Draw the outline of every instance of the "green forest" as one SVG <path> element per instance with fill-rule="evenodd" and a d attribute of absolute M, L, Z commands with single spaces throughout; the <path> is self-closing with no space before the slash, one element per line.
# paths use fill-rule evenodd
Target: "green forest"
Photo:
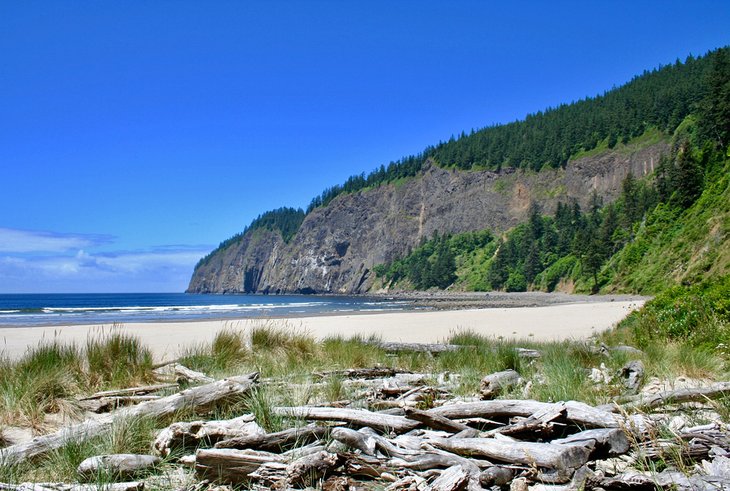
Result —
<path fill-rule="evenodd" d="M 676 281 L 690 284 L 715 274 L 727 264 L 726 238 L 730 208 L 728 143 L 730 137 L 730 49 L 721 49 L 700 60 L 691 60 L 692 70 L 686 73 L 703 72 L 703 77 L 694 92 L 702 95 L 701 99 L 692 99 L 691 110 L 674 128 L 664 126 L 663 131 L 672 130 L 671 152 L 662 158 L 654 175 L 646 180 L 638 180 L 629 174 L 624 181 L 621 196 L 614 202 L 605 206 L 595 194 L 588 209 L 582 210 L 577 202 L 560 203 L 552 216 L 545 216 L 537 203 L 531 206 L 527 220 L 498 239 L 486 233 L 451 236 L 434 236 L 401 260 L 374 268 L 383 284 L 417 289 L 442 288 L 453 285 L 465 290 L 552 291 L 562 282 L 570 282 L 570 291 L 592 292 L 622 290 L 650 293 L 658 291 Z M 707 223 L 714 220 L 718 224 L 715 228 L 717 247 L 706 250 L 698 265 L 694 256 L 710 232 Z M 679 64 L 665 72 L 677 74 Z M 644 76 L 650 79 L 662 70 Z M 699 71 L 697 63 L 708 63 Z M 661 257 L 672 257 L 671 263 Z"/>
<path fill-rule="evenodd" d="M 261 229 L 273 231 L 280 233 L 284 241 L 288 243 L 295 235 L 302 223 L 305 217 L 305 212 L 300 208 L 283 207 L 260 214 L 256 219 L 255 219 L 241 232 L 221 242 L 216 249 L 201 259 L 196 266 L 196 268 L 205 264 L 215 255 L 241 241 L 247 232 Z"/>
<path fill-rule="evenodd" d="M 370 173 L 352 176 L 343 184 L 330 187 L 313 199 L 307 211 L 326 205 L 340 194 L 354 192 L 417 175 L 428 159 L 441 166 L 462 169 L 485 169 L 498 170 L 505 167 L 539 170 L 544 167 L 564 167 L 570 158 L 598 148 L 612 148 L 620 142 L 625 143 L 651 129 L 657 129 L 668 136 L 706 97 L 708 79 L 715 59 L 723 56 L 724 48 L 698 58 L 690 56 L 685 61 L 647 71 L 625 84 L 600 95 L 528 115 L 525 119 L 507 124 L 494 125 L 457 136 L 421 152 L 381 166 Z"/>
<path fill-rule="evenodd" d="M 730 135 L 730 48 L 726 47 L 643 73 L 624 85 L 594 97 L 531 114 L 521 121 L 487 127 L 425 149 L 422 153 L 380 166 L 373 172 L 350 177 L 344 184 L 331 187 L 313 199 L 307 210 L 282 208 L 261 214 L 244 231 L 220 243 L 219 252 L 241 241 L 247 232 L 259 229 L 277 231 L 287 243 L 293 238 L 307 214 L 343 193 L 352 193 L 418 175 L 427 160 L 443 167 L 498 170 L 506 166 L 531 170 L 564 166 L 569 159 L 638 141 L 663 139 L 671 142 L 671 153 L 663 157 L 655 173 L 647 179 L 626 178 L 620 198 L 606 205 L 595 195 L 585 210 L 575 202 L 561 202 L 553 214 L 545 215 L 537 203 L 532 206 L 527 220 L 499 238 L 486 231 L 453 236 L 436 235 L 424 241 L 404 258 L 374 267 L 380 285 L 406 289 L 453 288 L 462 290 L 551 291 L 557 289 L 588 292 L 611 291 L 656 292 L 677 282 L 688 283 L 725 270 L 720 265 L 730 263 L 724 247 L 728 225 L 723 222 L 715 230 L 718 246 L 698 256 L 697 245 L 708 236 L 707 222 L 727 216 L 728 146 Z M 204 265 L 216 251 L 199 261 Z"/>

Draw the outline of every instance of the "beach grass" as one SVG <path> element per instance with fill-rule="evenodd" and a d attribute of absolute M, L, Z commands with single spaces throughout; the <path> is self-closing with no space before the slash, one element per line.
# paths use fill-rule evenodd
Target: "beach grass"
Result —
<path fill-rule="evenodd" d="M 524 382 L 502 393 L 503 398 L 529 398 L 544 401 L 578 400 L 592 404 L 608 403 L 627 392 L 618 374 L 626 363 L 639 358 L 645 364 L 647 376 L 669 381 L 679 377 L 714 381 L 728 377 L 727 364 L 723 352 L 674 340 L 645 342 L 631 319 L 622 326 L 588 340 L 544 342 L 531 339 L 507 339 L 485 336 L 470 330 L 455 331 L 442 341 L 462 348 L 437 355 L 426 353 L 388 353 L 378 345 L 378 337 L 338 336 L 318 340 L 285 321 L 266 320 L 246 330 L 230 325 L 216 334 L 212 341 L 187 348 L 178 362 L 216 378 L 258 371 L 263 383 L 241 399 L 216 409 L 209 417 L 222 420 L 251 412 L 266 431 L 278 431 L 293 424 L 272 411 L 274 407 L 353 400 L 353 407 L 373 408 L 361 390 L 338 371 L 355 368 L 388 367 L 424 374 L 429 380 L 451 380 L 452 397 L 473 400 L 478 397 L 481 379 L 488 374 L 508 369 L 517 370 Z M 56 340 L 44 341 L 17 360 L 0 359 L 0 421 L 3 425 L 28 427 L 38 434 L 52 430 L 58 423 L 48 422 L 49 414 L 80 416 L 76 397 L 104 388 L 121 388 L 154 381 L 151 352 L 135 338 L 115 329 L 90 339 L 82 346 L 61 344 Z M 76 467 L 84 458 L 105 453 L 150 453 L 154 433 L 171 421 L 136 419 L 115 422 L 111 433 L 82 442 L 71 442 L 30 466 L 0 467 L 0 481 L 76 480 Z M 643 352 L 600 351 L 601 342 L 610 346 L 640 344 Z M 611 380 L 596 383 L 587 376 L 594 367 L 611 375 Z M 436 404 L 437 395 L 425 392 L 417 407 L 426 409 Z M 174 421 L 191 421 L 201 416 L 185 409 L 174 416 Z M 719 414 L 730 414 L 730 399 L 714 403 Z M 522 357 L 520 347 L 538 351 L 539 357 Z M 113 476 L 97 476 L 101 484 Z"/>

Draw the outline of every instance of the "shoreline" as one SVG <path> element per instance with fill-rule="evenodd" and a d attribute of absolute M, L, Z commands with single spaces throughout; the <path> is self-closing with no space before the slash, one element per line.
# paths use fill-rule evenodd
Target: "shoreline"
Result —
<path fill-rule="evenodd" d="M 156 361 L 176 359 L 186 347 L 210 342 L 221 329 L 247 329 L 268 324 L 304 332 L 319 340 L 331 336 L 378 336 L 385 341 L 418 342 L 441 342 L 454 332 L 460 330 L 471 330 L 487 336 L 544 341 L 583 339 L 612 327 L 632 311 L 641 307 L 646 299 L 632 296 L 633 300 L 607 300 L 562 302 L 538 306 L 502 306 L 486 308 L 468 308 L 441 310 L 409 310 L 405 311 L 333 313 L 326 315 L 225 319 L 147 322 L 130 322 L 120 326 L 104 325 L 64 325 L 25 327 L 0 327 L 0 350 L 5 356 L 15 359 L 42 342 L 55 341 L 83 345 L 89 337 L 99 336 L 114 330 L 136 336 L 151 350 Z"/>

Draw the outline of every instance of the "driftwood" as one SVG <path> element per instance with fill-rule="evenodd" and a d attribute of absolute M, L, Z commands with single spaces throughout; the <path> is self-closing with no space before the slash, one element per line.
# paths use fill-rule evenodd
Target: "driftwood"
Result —
<path fill-rule="evenodd" d="M 334 428 L 331 432 L 331 437 L 335 440 L 351 448 L 356 449 L 369 456 L 374 456 L 376 450 L 377 442 L 374 437 L 363 432 L 356 431 L 348 428 Z"/>
<path fill-rule="evenodd" d="M 468 470 L 460 465 L 456 465 L 448 468 L 442 472 L 440 476 L 431 483 L 430 488 L 431 491 L 460 491 L 465 489 L 468 487 L 470 478 L 472 477 Z"/>
<path fill-rule="evenodd" d="M 551 443 L 565 445 L 577 445 L 590 449 L 592 458 L 599 458 L 605 456 L 613 456 L 625 454 L 629 449 L 630 445 L 629 440 L 624 430 L 619 428 L 601 428 L 588 430 L 571 435 L 561 439 L 553 440 Z"/>
<path fill-rule="evenodd" d="M 408 431 L 417 427 L 419 423 L 400 416 L 396 416 L 356 409 L 318 407 L 301 406 L 297 407 L 279 407 L 273 408 L 273 413 L 280 416 L 310 420 L 321 421 L 341 421 L 359 427 L 370 427 L 384 432 L 393 431 L 400 433 Z"/>
<path fill-rule="evenodd" d="M 90 399 L 80 400 L 78 403 L 79 407 L 87 411 L 97 413 L 109 412 L 118 408 L 121 407 L 159 399 L 161 396 L 149 395 L 133 395 L 131 396 L 104 397 L 96 399 Z"/>
<path fill-rule="evenodd" d="M 654 409 L 665 405 L 689 402 L 701 402 L 720 398 L 730 393 L 730 382 L 721 382 L 706 387 L 694 388 L 686 388 L 662 392 L 651 395 L 642 395 L 621 399 L 621 405 L 612 404 L 604 406 L 607 409 L 619 410 L 634 409 Z"/>
<path fill-rule="evenodd" d="M 516 442 L 510 442 L 484 438 L 450 438 L 435 440 L 431 443 L 437 447 L 458 454 L 486 458 L 508 463 L 516 463 L 535 466 L 557 472 L 561 476 L 569 479 L 573 472 L 587 462 L 590 454 L 589 450 L 579 446 L 559 445 L 548 443 Z"/>
<path fill-rule="evenodd" d="M 354 478 L 367 478 L 371 479 L 379 477 L 389 469 L 384 462 L 377 458 L 355 453 L 340 453 L 340 456 L 344 459 L 343 470 L 345 474 Z"/>
<path fill-rule="evenodd" d="M 487 375 L 482 380 L 480 386 L 480 393 L 483 399 L 493 399 L 507 389 L 519 384 L 521 379 L 518 372 L 514 370 L 506 370 Z"/>
<path fill-rule="evenodd" d="M 165 379 L 172 379 L 179 383 L 182 382 L 209 383 L 213 382 L 214 379 L 200 372 L 188 368 L 176 362 L 173 362 L 156 368 L 152 371 L 159 377 Z"/>
<path fill-rule="evenodd" d="M 171 415 L 185 408 L 193 407 L 200 411 L 208 410 L 219 404 L 239 398 L 253 387 L 258 377 L 258 373 L 253 373 L 248 375 L 230 378 L 182 391 L 173 395 L 115 411 L 107 414 L 97 420 L 86 421 L 63 429 L 51 434 L 37 437 L 28 442 L 10 446 L 0 450 L 0 462 L 6 465 L 10 465 L 34 458 L 61 447 L 68 442 L 91 438 L 108 432 L 115 420 L 143 417 L 159 418 Z"/>
<path fill-rule="evenodd" d="M 81 462 L 77 469 L 77 473 L 85 480 L 92 480 L 101 475 L 107 475 L 122 479 L 129 479 L 153 468 L 161 462 L 160 458 L 148 455 L 126 454 L 112 454 L 110 455 L 97 456 L 88 458 Z"/>
<path fill-rule="evenodd" d="M 215 444 L 215 448 L 253 449 L 269 451 L 279 451 L 292 445 L 308 443 L 324 437 L 328 430 L 326 427 L 311 424 L 303 427 L 289 429 L 274 433 L 254 433 L 238 436 L 220 441 Z"/>
<path fill-rule="evenodd" d="M 0 483 L 0 491 L 142 491 L 144 488 L 144 482 L 123 482 L 125 483 L 91 484 L 50 483 L 30 483 L 12 484 Z"/>
<path fill-rule="evenodd" d="M 167 384 L 160 384 L 145 386 L 135 387 L 124 389 L 104 391 L 98 392 L 91 395 L 79 398 L 80 401 L 105 398 L 113 397 L 136 396 L 141 396 L 162 390 L 174 388 L 177 389 L 179 385 L 166 383 Z"/>
<path fill-rule="evenodd" d="M 625 423 L 623 418 L 608 411 L 599 409 L 580 402 L 572 401 L 561 403 L 547 403 L 530 400 L 492 400 L 442 406 L 429 410 L 429 412 L 452 419 L 480 417 L 489 419 L 503 417 L 513 417 L 517 416 L 528 417 L 536 413 L 548 412 L 553 408 L 559 407 L 565 410 L 564 419 L 579 426 L 586 427 L 618 427 Z"/>
<path fill-rule="evenodd" d="M 458 433 L 463 431 L 473 429 L 468 426 L 431 412 L 419 410 L 415 408 L 405 407 L 405 414 L 406 418 L 420 422 L 433 429 L 447 431 L 454 433 Z"/>
<path fill-rule="evenodd" d="M 249 475 L 258 469 L 262 464 L 271 463 L 286 464 L 287 459 L 279 455 L 272 453 L 250 450 L 220 449 L 201 449 L 196 452 L 195 472 L 199 478 L 229 483 L 243 483 L 249 481 Z"/>
<path fill-rule="evenodd" d="M 458 351 L 464 349 L 474 349 L 474 347 L 466 345 L 442 344 L 420 343 L 384 342 L 385 341 L 368 341 L 365 343 L 374 345 L 388 352 L 394 353 L 401 352 L 422 352 L 435 354 Z"/>
<path fill-rule="evenodd" d="M 503 426 L 487 432 L 487 436 L 498 434 L 505 435 L 510 435 L 528 432 L 549 433 L 553 427 L 553 422 L 557 419 L 566 417 L 567 411 L 563 403 L 557 403 L 548 406 L 527 417 L 509 425 Z"/>
<path fill-rule="evenodd" d="M 341 461 L 338 455 L 325 451 L 321 451 L 314 454 L 305 456 L 292 462 L 287 466 L 286 473 L 286 483 L 292 486 L 301 487 L 305 487 L 313 485 L 319 480 L 324 478 L 333 471 L 334 468 L 338 467 Z"/>
<path fill-rule="evenodd" d="M 212 445 L 220 441 L 238 437 L 261 437 L 267 433 L 255 422 L 253 415 L 248 414 L 233 419 L 217 421 L 199 421 L 174 423 L 159 432 L 153 444 L 155 451 L 163 456 L 169 456 L 173 451 L 196 448 L 202 443 Z"/>
<path fill-rule="evenodd" d="M 624 385 L 627 389 L 633 393 L 637 393 L 644 381 L 645 373 L 645 369 L 642 360 L 634 360 L 626 363 L 622 368 L 620 375 L 622 377 Z"/>
<path fill-rule="evenodd" d="M 384 367 L 373 367 L 371 368 L 362 368 L 330 371 L 324 372 L 316 372 L 312 375 L 322 378 L 334 376 L 351 379 L 372 379 L 390 377 L 396 376 L 398 374 L 410 374 L 413 372 L 396 368 Z"/>

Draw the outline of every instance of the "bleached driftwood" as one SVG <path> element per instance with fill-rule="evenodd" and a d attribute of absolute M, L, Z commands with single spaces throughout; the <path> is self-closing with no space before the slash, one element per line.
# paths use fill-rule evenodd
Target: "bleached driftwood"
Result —
<path fill-rule="evenodd" d="M 400 433 L 408 431 L 417 427 L 420 423 L 408 419 L 402 416 L 397 416 L 371 412 L 366 410 L 341 408 L 300 406 L 296 407 L 276 407 L 272 410 L 275 415 L 317 421 L 341 421 L 359 427 L 370 427 L 384 432 L 389 431 Z"/>
<path fill-rule="evenodd" d="M 474 349 L 474 346 L 449 344 L 417 343 L 390 342 L 382 341 L 367 341 L 367 344 L 372 344 L 388 352 L 394 353 L 401 352 L 424 352 L 434 354 L 457 351 L 464 349 Z"/>
<path fill-rule="evenodd" d="M 159 432 L 153 444 L 155 451 L 163 456 L 169 456 L 174 450 L 196 448 L 202 443 L 211 446 L 220 441 L 238 437 L 259 437 L 267 434 L 255 421 L 254 415 L 248 414 L 228 420 L 181 422 L 174 423 Z"/>
<path fill-rule="evenodd" d="M 104 474 L 122 479 L 129 479 L 153 468 L 161 462 L 160 458 L 148 455 L 128 454 L 111 454 L 109 455 L 95 456 L 86 459 L 79 464 L 77 471 L 80 477 L 86 480 L 93 479 L 101 474 Z"/>
<path fill-rule="evenodd" d="M 286 483 L 291 486 L 300 487 L 306 487 L 314 485 L 319 480 L 324 478 L 330 473 L 339 465 L 341 461 L 338 455 L 325 451 L 321 451 L 314 454 L 302 457 L 292 462 L 287 466 L 286 473 Z"/>
<path fill-rule="evenodd" d="M 29 483 L 13 484 L 0 483 L 0 491 L 142 491 L 144 488 L 144 482 L 107 483 L 98 485 L 94 484 L 51 483 Z"/>
<path fill-rule="evenodd" d="M 604 456 L 614 456 L 623 454 L 628 452 L 630 445 L 629 440 L 624 430 L 619 428 L 599 428 L 584 431 L 570 435 L 564 438 L 554 440 L 550 443 L 565 445 L 578 445 L 587 448 L 591 451 L 591 457 L 596 458 Z"/>
<path fill-rule="evenodd" d="M 235 484 L 247 482 L 250 474 L 257 470 L 262 464 L 271 463 L 288 464 L 287 459 L 277 454 L 266 452 L 250 450 L 222 449 L 200 449 L 196 452 L 195 471 L 198 478 Z"/>
<path fill-rule="evenodd" d="M 470 474 L 467 469 L 460 465 L 454 465 L 443 471 L 440 476 L 431 483 L 430 488 L 431 491 L 460 491 L 465 489 L 469 486 Z"/>
<path fill-rule="evenodd" d="M 730 394 L 730 382 L 721 382 L 706 387 L 690 388 L 686 388 L 662 392 L 650 395 L 641 395 L 620 399 L 620 407 L 615 404 L 601 406 L 607 409 L 612 409 L 616 411 L 628 409 L 652 409 L 666 405 L 690 402 L 700 402 L 720 398 L 726 395 Z"/>
<path fill-rule="evenodd" d="M 194 408 L 199 411 L 207 411 L 219 404 L 239 398 L 253 387 L 258 377 L 258 372 L 247 375 L 235 377 L 188 389 L 172 395 L 109 413 L 100 418 L 64 428 L 54 433 L 37 437 L 27 442 L 10 446 L 0 450 L 0 462 L 6 465 L 12 465 L 39 456 L 56 449 L 71 441 L 87 439 L 103 434 L 111 429 L 113 421 L 142 417 L 159 418 L 171 415 L 185 408 Z"/>
<path fill-rule="evenodd" d="M 461 455 L 482 457 L 508 463 L 519 463 L 548 469 L 552 471 L 557 471 L 565 476 L 569 475 L 588 461 L 590 452 L 587 448 L 579 446 L 559 445 L 548 443 L 518 442 L 511 442 L 485 438 L 450 438 L 430 441 L 433 446 Z"/>
<path fill-rule="evenodd" d="M 467 430 L 472 430 L 469 426 L 460 423 L 434 413 L 417 409 L 416 408 L 406 407 L 405 410 L 405 414 L 406 418 L 416 421 L 418 421 L 433 429 L 447 431 L 454 433 L 458 433 Z"/>
<path fill-rule="evenodd" d="M 504 390 L 512 387 L 518 384 L 521 379 L 519 373 L 512 369 L 489 374 L 483 378 L 480 385 L 480 392 L 482 399 L 492 399 L 501 394 Z"/>
<path fill-rule="evenodd" d="M 149 395 L 134 395 L 130 396 L 126 396 L 104 397 L 96 399 L 92 399 L 80 400 L 78 403 L 79 407 L 90 412 L 99 413 L 108 412 L 123 406 L 126 406 L 159 399 L 161 396 Z"/>
<path fill-rule="evenodd" d="M 335 440 L 340 442 L 348 447 L 359 450 L 365 455 L 374 456 L 377 444 L 376 439 L 371 435 L 358 431 L 347 428 L 334 428 L 331 432 L 331 437 Z"/>
<path fill-rule="evenodd" d="M 396 368 L 384 367 L 373 367 L 371 368 L 361 368 L 338 370 L 323 372 L 315 372 L 314 375 L 322 378 L 334 376 L 352 379 L 374 379 L 379 378 L 392 377 L 398 374 L 410 374 L 410 371 Z"/>
<path fill-rule="evenodd" d="M 215 444 L 215 448 L 253 449 L 279 452 L 286 448 L 295 444 L 304 444 L 324 437 L 327 431 L 326 427 L 311 424 L 303 427 L 287 429 L 280 432 L 270 433 L 255 433 L 237 436 L 220 441 Z"/>
<path fill-rule="evenodd" d="M 164 383 L 166 384 L 159 384 L 122 389 L 97 392 L 91 395 L 79 398 L 80 401 L 112 397 L 135 396 L 140 396 L 167 389 L 178 388 L 177 384 Z"/>
<path fill-rule="evenodd" d="M 162 378 L 172 379 L 178 382 L 185 382 L 208 383 L 212 382 L 215 380 L 203 373 L 188 368 L 177 362 L 173 362 L 154 369 L 153 372 L 158 376 Z"/>
<path fill-rule="evenodd" d="M 491 419 L 502 417 L 513 417 L 517 416 L 528 417 L 536 413 L 548 412 L 558 404 L 565 410 L 564 419 L 582 427 L 618 427 L 625 422 L 621 416 L 575 401 L 571 401 L 560 403 L 548 403 L 531 400 L 491 400 L 457 404 L 452 404 L 430 409 L 429 412 L 452 419 L 458 419 L 478 417 Z"/>
<path fill-rule="evenodd" d="M 563 403 L 555 403 L 547 406 L 533 414 L 527 417 L 508 425 L 502 426 L 487 432 L 485 436 L 491 436 L 496 434 L 507 435 L 511 435 L 529 432 L 545 433 L 552 429 L 553 423 L 555 420 L 566 417 L 567 411 Z"/>

